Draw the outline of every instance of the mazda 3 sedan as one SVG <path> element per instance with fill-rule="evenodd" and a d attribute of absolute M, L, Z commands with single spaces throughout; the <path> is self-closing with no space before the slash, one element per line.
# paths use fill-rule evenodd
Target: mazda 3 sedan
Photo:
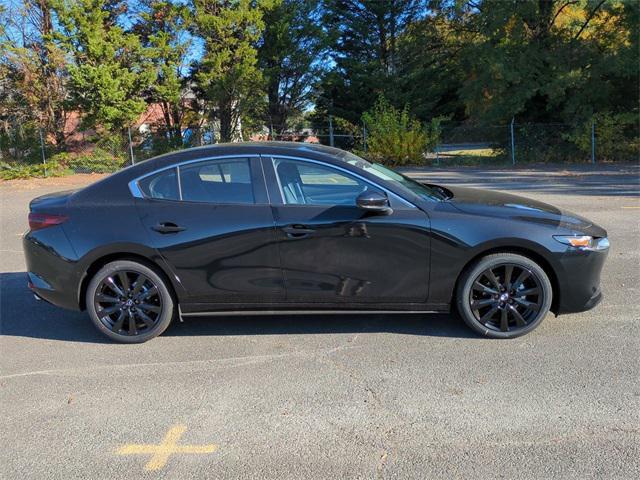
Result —
<path fill-rule="evenodd" d="M 160 156 L 125 169 L 79 191 L 57 193 L 36 198 L 30 203 L 29 230 L 23 238 L 30 287 L 37 297 L 64 308 L 87 311 L 94 325 L 107 336 L 121 342 L 144 342 L 162 333 L 174 319 L 202 316 L 273 314 L 457 312 L 474 331 L 491 338 L 513 338 L 536 329 L 550 310 L 557 315 L 591 309 L 601 300 L 600 275 L 609 247 L 606 231 L 584 218 L 538 201 L 503 193 L 467 188 L 422 184 L 385 167 L 334 148 L 300 143 L 244 143 L 201 147 Z"/>

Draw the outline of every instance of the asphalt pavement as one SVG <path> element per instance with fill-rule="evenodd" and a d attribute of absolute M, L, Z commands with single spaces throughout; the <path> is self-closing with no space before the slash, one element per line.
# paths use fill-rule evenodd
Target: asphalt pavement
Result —
<path fill-rule="evenodd" d="M 157 479 L 248 478 L 254 479 L 431 478 L 592 478 L 623 479 L 640 478 L 640 193 L 638 168 L 616 169 L 559 169 L 544 171 L 414 169 L 410 174 L 435 183 L 454 183 L 506 190 L 548 202 L 588 217 L 608 230 L 612 247 L 603 276 L 604 302 L 593 311 L 554 318 L 551 314 L 536 331 L 510 341 L 481 339 L 450 315 L 277 316 L 194 319 L 171 326 L 163 336 L 141 345 L 113 344 L 96 331 L 85 314 L 65 311 L 33 299 L 27 288 L 20 236 L 27 227 L 28 200 L 38 195 L 87 183 L 84 179 L 0 183 L 0 411 L 1 419 L 0 478 L 57 479 Z"/>

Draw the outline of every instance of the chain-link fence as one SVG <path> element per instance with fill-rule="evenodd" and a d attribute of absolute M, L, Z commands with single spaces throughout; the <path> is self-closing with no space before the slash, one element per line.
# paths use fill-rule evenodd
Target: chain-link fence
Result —
<path fill-rule="evenodd" d="M 637 131 L 626 126 L 590 124 L 575 125 L 560 123 L 538 124 L 476 125 L 446 122 L 440 124 L 436 143 L 424 155 L 424 165 L 448 167 L 461 166 L 512 166 L 541 163 L 594 163 L 607 161 L 637 161 L 639 144 Z M 131 128 L 117 134 L 105 135 L 75 134 L 70 136 L 63 147 L 58 147 L 36 127 L 20 126 L 0 136 L 0 178 L 5 179 L 39 176 L 53 176 L 77 173 L 108 173 L 161 154 L 186 148 L 217 143 L 218 139 L 215 128 L 207 126 L 192 127 L 173 131 L 148 128 Z M 278 133 L 265 127 L 263 131 L 249 135 L 247 140 L 274 140 L 319 143 L 357 152 L 366 157 L 368 149 L 367 129 L 365 125 L 357 127 L 334 124 L 330 119 L 325 126 Z"/>

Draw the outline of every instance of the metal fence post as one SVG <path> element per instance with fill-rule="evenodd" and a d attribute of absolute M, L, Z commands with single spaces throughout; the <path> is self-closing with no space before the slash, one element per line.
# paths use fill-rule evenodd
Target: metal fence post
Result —
<path fill-rule="evenodd" d="M 130 125 L 128 128 L 129 152 L 130 152 L 130 154 L 131 164 L 134 165 L 135 163 L 135 161 L 133 149 L 131 132 Z"/>
<path fill-rule="evenodd" d="M 515 149 L 515 144 L 514 125 L 515 117 L 512 117 L 512 121 L 510 125 L 511 143 L 512 164 L 512 166 L 515 166 L 516 162 Z"/>
<path fill-rule="evenodd" d="M 330 146 L 333 147 L 334 147 L 334 139 L 333 126 L 332 115 L 329 115 L 329 136 Z"/>
<path fill-rule="evenodd" d="M 47 174 L 46 162 L 45 147 L 43 135 L 42 128 L 39 128 L 39 132 L 41 151 L 42 160 L 44 167 L 44 175 L 46 178 Z"/>
<path fill-rule="evenodd" d="M 366 124 L 363 120 L 363 147 L 365 154 L 367 151 L 367 137 Z"/>
<path fill-rule="evenodd" d="M 597 163 L 596 162 L 595 151 L 596 146 L 595 141 L 595 121 L 592 121 L 591 136 L 591 159 L 593 164 Z"/>

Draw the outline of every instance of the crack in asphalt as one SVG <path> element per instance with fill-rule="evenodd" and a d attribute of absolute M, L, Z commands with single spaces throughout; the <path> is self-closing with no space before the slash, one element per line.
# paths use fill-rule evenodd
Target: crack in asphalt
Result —
<path fill-rule="evenodd" d="M 205 364 L 227 362 L 227 364 L 219 366 L 218 368 L 236 367 L 286 358 L 322 355 L 329 355 L 344 349 L 362 348 L 358 345 L 351 345 L 347 344 L 327 349 L 322 349 L 307 351 L 288 352 L 279 354 L 258 355 L 237 357 L 230 357 L 214 359 L 192 360 L 164 362 L 137 363 L 105 365 L 91 367 L 60 369 L 42 370 L 10 374 L 0 376 L 0 380 L 4 380 L 39 375 L 68 375 L 80 373 L 88 373 L 103 370 L 123 369 L 128 371 L 137 367 L 160 367 Z"/>

